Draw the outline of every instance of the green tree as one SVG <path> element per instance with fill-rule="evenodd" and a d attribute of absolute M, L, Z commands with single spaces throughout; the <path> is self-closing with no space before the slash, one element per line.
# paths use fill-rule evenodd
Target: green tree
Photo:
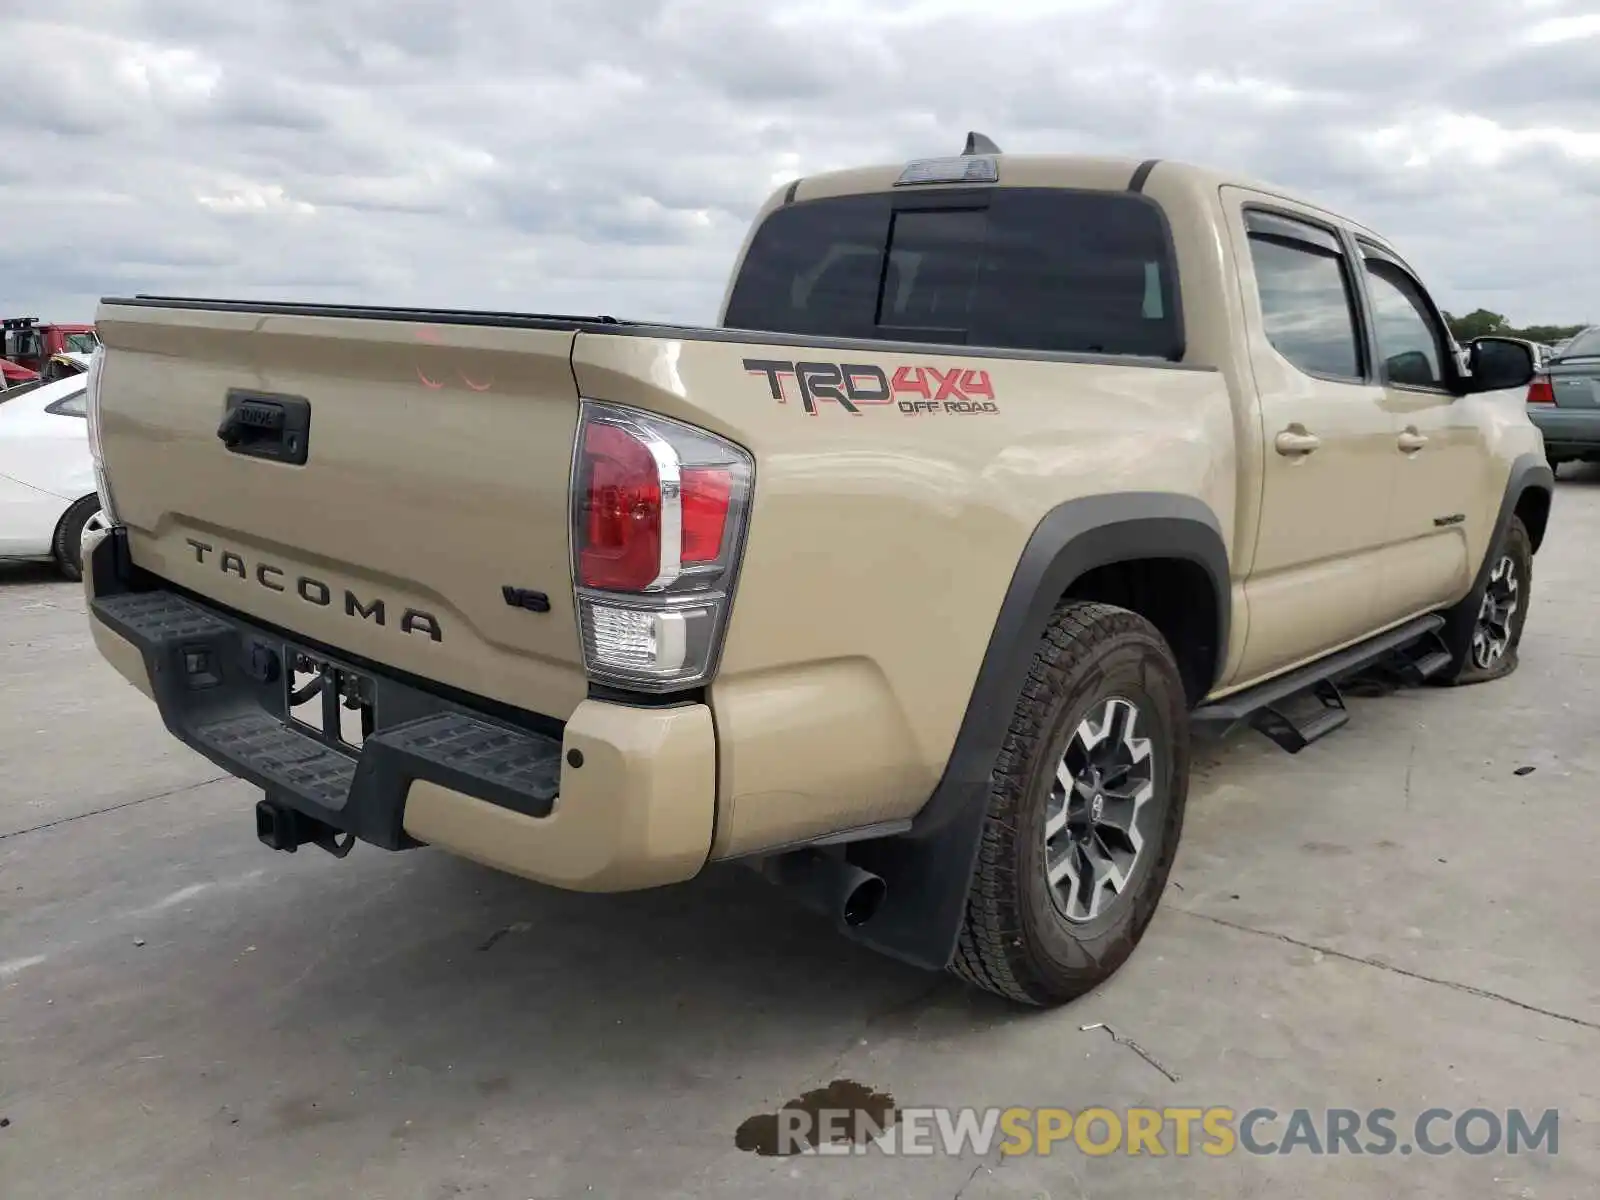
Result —
<path fill-rule="evenodd" d="M 1535 325 L 1522 328 L 1517 335 L 1531 341 L 1546 344 L 1552 344 L 1573 337 L 1587 326 L 1579 325 L 1563 326 L 1547 325 Z"/>
<path fill-rule="evenodd" d="M 1459 318 L 1445 311 L 1443 315 L 1449 329 L 1458 342 L 1463 344 L 1475 338 L 1493 335 L 1511 336 L 1511 328 L 1505 316 L 1481 308 Z"/>
<path fill-rule="evenodd" d="M 1476 337 L 1491 336 L 1512 337 L 1548 345 L 1571 337 L 1588 326 L 1582 325 L 1533 325 L 1519 328 L 1512 325 L 1505 316 L 1485 309 L 1479 309 L 1460 317 L 1447 312 L 1442 313 L 1446 323 L 1457 342 L 1464 345 Z"/>

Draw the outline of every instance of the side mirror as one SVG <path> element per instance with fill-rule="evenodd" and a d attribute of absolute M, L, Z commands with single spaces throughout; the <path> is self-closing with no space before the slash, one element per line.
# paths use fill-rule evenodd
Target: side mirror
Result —
<path fill-rule="evenodd" d="M 1468 357 L 1469 377 L 1464 381 L 1466 393 L 1476 393 L 1525 388 L 1536 374 L 1536 364 L 1532 350 L 1526 343 L 1511 339 L 1495 337 L 1483 337 L 1474 340 L 1470 346 Z"/>

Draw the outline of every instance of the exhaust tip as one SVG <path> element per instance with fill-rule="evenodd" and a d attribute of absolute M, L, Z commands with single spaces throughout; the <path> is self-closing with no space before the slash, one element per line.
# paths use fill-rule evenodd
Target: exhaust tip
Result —
<path fill-rule="evenodd" d="M 888 884 L 882 877 L 847 861 L 841 854 L 821 852 L 814 848 L 804 848 L 748 861 L 770 880 L 789 891 L 805 906 L 821 913 L 841 926 L 852 929 L 865 924 L 876 916 L 887 896 Z"/>
<path fill-rule="evenodd" d="M 845 925 L 854 928 L 867 923 L 878 911 L 887 894 L 887 885 L 881 877 L 874 875 L 865 875 L 847 895 L 843 904 L 842 915 Z"/>

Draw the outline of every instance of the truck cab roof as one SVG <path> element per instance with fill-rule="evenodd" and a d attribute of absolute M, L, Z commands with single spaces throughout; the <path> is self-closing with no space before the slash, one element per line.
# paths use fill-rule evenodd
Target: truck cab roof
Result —
<path fill-rule="evenodd" d="M 924 192 L 975 186 L 1021 187 L 1111 191 L 1145 191 L 1152 181 L 1162 190 L 1202 192 L 1215 195 L 1221 187 L 1231 186 L 1281 198 L 1293 204 L 1325 213 L 1353 226 L 1359 224 L 1277 184 L 1196 163 L 1173 159 L 1063 154 L 999 153 L 924 157 L 897 162 L 827 171 L 803 177 L 773 192 L 761 213 L 786 204 L 839 196 L 898 190 L 896 184 L 913 164 L 980 158 L 994 162 L 996 178 L 982 181 L 958 180 L 897 186 Z M 1384 243 L 1377 233 L 1361 226 L 1363 234 Z"/>

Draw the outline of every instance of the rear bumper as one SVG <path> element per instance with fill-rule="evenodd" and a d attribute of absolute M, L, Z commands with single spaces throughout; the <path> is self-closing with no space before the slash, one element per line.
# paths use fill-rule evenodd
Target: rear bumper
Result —
<path fill-rule="evenodd" d="M 1547 405 L 1534 405 L 1527 408 L 1528 417 L 1540 431 L 1544 440 L 1547 456 L 1579 456 L 1600 453 L 1600 409 L 1562 409 Z"/>
<path fill-rule="evenodd" d="M 467 699 L 439 694 L 421 681 L 394 677 L 364 663 L 341 663 L 339 655 L 143 579 L 138 590 L 119 533 L 86 547 L 85 583 L 94 640 L 108 663 L 156 703 L 170 732 L 220 767 L 262 788 L 269 798 L 345 834 L 393 850 L 427 843 L 505 871 L 576 891 L 623 891 L 682 881 L 698 873 L 711 851 L 715 810 L 715 736 L 709 709 L 699 703 L 653 710 L 586 700 L 563 726 L 529 715 L 484 712 Z M 373 685 L 375 725 L 357 752 L 289 720 L 284 665 L 300 649 L 360 671 Z"/>

